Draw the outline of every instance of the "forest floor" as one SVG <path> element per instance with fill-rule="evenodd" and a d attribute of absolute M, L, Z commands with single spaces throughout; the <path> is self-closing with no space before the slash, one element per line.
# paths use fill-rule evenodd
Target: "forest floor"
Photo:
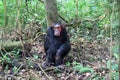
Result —
<path fill-rule="evenodd" d="M 3 68 L 3 66 L 0 66 L 0 71 L 2 71 L 5 73 L 0 73 L 1 77 L 0 80 L 94 80 L 94 78 L 99 77 L 104 77 L 104 79 L 109 80 L 109 69 L 107 68 L 107 64 L 110 59 L 109 55 L 110 55 L 109 49 L 110 45 L 108 40 L 102 40 L 101 42 L 95 41 L 97 40 L 91 41 L 87 41 L 82 38 L 81 37 L 80 42 L 75 43 L 71 43 L 72 48 L 68 55 L 66 56 L 64 60 L 64 65 L 63 63 L 62 68 L 54 67 L 55 66 L 48 67 L 44 69 L 41 67 L 42 65 L 45 61 L 45 55 L 43 43 L 43 40 L 39 41 L 34 41 L 36 42 L 32 43 L 32 47 L 29 53 L 33 55 L 32 57 L 26 57 L 27 61 L 29 62 L 31 61 L 39 64 L 40 70 L 34 69 L 21 69 L 21 67 L 18 68 L 14 70 L 12 69 L 16 67 L 12 67 L 12 68 L 6 70 L 2 70 Z M 117 64 L 115 61 L 117 60 L 112 56 L 113 61 Z M 84 70 L 79 70 L 82 68 Z M 28 47 L 30 46 L 25 46 Z M 12 72 L 14 71 L 14 73 Z M 114 43 L 113 44 L 114 46 Z"/>

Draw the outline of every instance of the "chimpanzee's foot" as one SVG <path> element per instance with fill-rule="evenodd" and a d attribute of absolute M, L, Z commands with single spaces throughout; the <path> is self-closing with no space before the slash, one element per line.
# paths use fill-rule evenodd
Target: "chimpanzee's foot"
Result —
<path fill-rule="evenodd" d="M 57 68 L 63 70 L 65 69 L 65 65 L 61 64 L 62 65 L 58 65 Z"/>
<path fill-rule="evenodd" d="M 63 59 L 60 58 L 60 57 L 56 60 L 55 65 L 56 66 L 58 66 L 63 64 Z"/>
<path fill-rule="evenodd" d="M 45 68 L 51 66 L 52 63 L 47 61 L 44 63 L 43 63 L 42 67 Z"/>

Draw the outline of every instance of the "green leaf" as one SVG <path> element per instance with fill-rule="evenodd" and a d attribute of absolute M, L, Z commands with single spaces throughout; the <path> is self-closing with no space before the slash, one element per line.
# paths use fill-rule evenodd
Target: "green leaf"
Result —
<path fill-rule="evenodd" d="M 107 68 L 110 68 L 110 61 L 107 61 Z"/>
<path fill-rule="evenodd" d="M 115 80 L 119 80 L 119 72 L 112 72 L 112 76 L 114 79 Z"/>
<path fill-rule="evenodd" d="M 5 70 L 8 70 L 8 65 L 6 65 L 5 68 Z"/>
<path fill-rule="evenodd" d="M 112 63 L 111 62 L 111 66 L 112 70 L 118 71 L 118 64 Z M 107 68 L 110 68 L 110 61 L 107 61 Z"/>
<path fill-rule="evenodd" d="M 82 66 L 82 64 L 75 61 L 71 64 L 75 65 L 79 65 Z"/>
<path fill-rule="evenodd" d="M 1 0 L 0 2 L 0 6 L 3 6 L 3 2 Z"/>
<path fill-rule="evenodd" d="M 118 64 L 114 64 L 113 66 L 112 64 L 112 69 L 116 71 L 118 71 Z"/>
<path fill-rule="evenodd" d="M 78 71 L 82 68 L 83 68 L 83 65 L 82 64 L 75 61 L 71 64 L 75 67 L 72 68 Z"/>
<path fill-rule="evenodd" d="M 66 66 L 70 67 L 68 66 L 70 66 L 70 62 L 66 62 Z"/>
<path fill-rule="evenodd" d="M 13 67 L 13 69 L 12 69 L 14 73 L 16 72 L 18 68 L 17 67 Z"/>
<path fill-rule="evenodd" d="M 34 55 L 32 56 L 36 59 L 38 59 L 38 55 Z"/>
<path fill-rule="evenodd" d="M 78 71 L 82 68 L 84 67 L 81 65 L 77 65 L 73 67 L 74 69 Z"/>
<path fill-rule="evenodd" d="M 119 49 L 118 51 L 119 45 L 117 44 L 116 43 L 114 47 L 113 45 L 112 51 L 113 55 L 118 59 L 119 57 L 118 53 L 119 55 Z"/>
<path fill-rule="evenodd" d="M 82 68 L 78 71 L 81 73 L 85 73 L 89 72 L 93 73 L 94 71 L 94 69 L 93 68 L 89 68 L 85 67 L 86 68 Z"/>

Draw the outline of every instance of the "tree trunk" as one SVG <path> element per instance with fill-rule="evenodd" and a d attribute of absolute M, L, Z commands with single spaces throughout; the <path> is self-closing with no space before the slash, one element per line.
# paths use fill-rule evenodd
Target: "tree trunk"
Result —
<path fill-rule="evenodd" d="M 54 23 L 58 22 L 58 15 L 57 8 L 57 4 L 56 0 L 44 0 L 46 12 L 47 22 L 47 26 L 50 26 Z"/>

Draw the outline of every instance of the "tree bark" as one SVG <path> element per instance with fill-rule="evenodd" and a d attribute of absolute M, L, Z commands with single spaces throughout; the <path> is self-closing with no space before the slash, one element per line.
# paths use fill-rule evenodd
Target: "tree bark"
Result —
<path fill-rule="evenodd" d="M 47 25 L 48 26 L 50 26 L 54 23 L 58 22 L 58 16 L 57 5 L 57 1 L 55 0 L 44 0 L 45 7 L 46 11 Z"/>

